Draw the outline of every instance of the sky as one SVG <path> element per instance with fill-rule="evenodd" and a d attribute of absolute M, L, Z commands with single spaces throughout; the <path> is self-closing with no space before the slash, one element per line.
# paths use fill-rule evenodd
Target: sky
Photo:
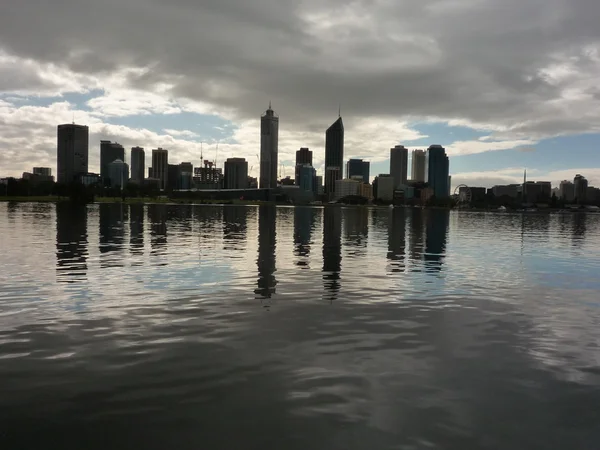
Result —
<path fill-rule="evenodd" d="M 389 172 L 389 148 L 401 143 L 411 150 L 441 143 L 449 154 L 452 185 L 487 186 L 522 181 L 525 168 L 529 179 L 556 183 L 580 173 L 600 187 L 600 86 L 598 82 L 600 71 L 600 2 L 593 0 L 223 0 L 102 0 L 24 0 L 5 3 L 0 13 L 0 176 L 18 176 L 38 165 L 56 169 L 56 125 L 73 122 L 90 126 L 89 171 L 99 171 L 99 141 L 103 139 L 145 148 L 148 166 L 152 147 L 169 149 L 169 163 L 190 161 L 197 166 L 203 157 L 222 163 L 226 157 L 239 156 L 247 158 L 251 175 L 258 175 L 259 120 L 270 101 L 280 118 L 279 151 L 282 175 L 293 175 L 294 154 L 301 147 L 310 147 L 318 173 L 323 169 L 325 131 L 341 112 L 345 127 L 345 159 L 356 157 L 371 160 L 371 175 Z"/>

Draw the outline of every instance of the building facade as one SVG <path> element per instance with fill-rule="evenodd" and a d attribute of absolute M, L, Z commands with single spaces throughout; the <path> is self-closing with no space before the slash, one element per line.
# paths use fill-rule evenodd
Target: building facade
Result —
<path fill-rule="evenodd" d="M 131 182 L 142 185 L 145 177 L 145 152 L 144 148 L 138 147 L 131 147 Z"/>
<path fill-rule="evenodd" d="M 390 149 L 390 175 L 394 178 L 395 186 L 405 185 L 407 181 L 408 161 L 408 150 L 404 146 L 400 145 L 396 145 L 395 147 Z"/>
<path fill-rule="evenodd" d="M 277 188 L 278 156 L 278 138 L 279 118 L 272 109 L 269 103 L 269 107 L 261 117 L 261 140 L 260 163 L 260 169 L 259 184 L 260 188 Z"/>
<path fill-rule="evenodd" d="M 504 197 L 517 198 L 519 194 L 519 191 L 522 185 L 516 184 L 512 184 L 508 185 L 496 185 L 492 187 L 492 193 L 496 198 L 500 197 Z"/>
<path fill-rule="evenodd" d="M 296 181 L 296 183 L 302 191 L 309 191 L 317 194 L 316 179 L 316 171 L 309 163 L 305 164 L 297 165 L 298 178 Z"/>
<path fill-rule="evenodd" d="M 52 176 L 52 172 L 51 168 L 45 167 L 34 167 L 33 170 L 33 175 L 36 175 L 46 177 L 50 177 Z"/>
<path fill-rule="evenodd" d="M 326 130 L 325 143 L 325 186 L 324 193 L 332 199 L 335 193 L 335 182 L 343 178 L 344 141 L 344 128 L 341 116 Z"/>
<path fill-rule="evenodd" d="M 127 183 L 129 178 L 129 167 L 126 163 L 119 159 L 117 159 L 108 164 L 107 171 L 107 177 L 109 181 L 109 185 L 112 187 L 116 187 L 120 188 L 124 187 Z"/>
<path fill-rule="evenodd" d="M 244 189 L 248 188 L 248 162 L 243 158 L 228 158 L 224 164 L 224 189 Z"/>
<path fill-rule="evenodd" d="M 444 148 L 439 145 L 433 145 L 428 148 L 426 156 L 426 182 L 433 191 L 433 195 L 437 198 L 444 198 L 448 197 L 449 189 L 448 183 L 449 179 L 449 160 Z"/>
<path fill-rule="evenodd" d="M 425 182 L 426 178 L 425 172 L 426 160 L 426 154 L 424 150 L 413 150 L 412 155 L 411 180 L 414 182 Z"/>
<path fill-rule="evenodd" d="M 588 182 L 586 178 L 579 174 L 574 177 L 574 183 L 573 181 L 574 186 L 575 198 L 578 204 L 584 204 L 587 200 L 587 194 Z"/>
<path fill-rule="evenodd" d="M 376 177 L 374 181 L 373 192 L 375 198 L 382 201 L 389 202 L 393 201 L 395 186 L 395 178 L 388 174 L 381 174 Z"/>
<path fill-rule="evenodd" d="M 575 188 L 573 182 L 566 180 L 562 180 L 559 186 L 559 192 L 558 196 L 565 202 L 570 203 L 574 201 L 575 197 Z"/>
<path fill-rule="evenodd" d="M 152 178 L 159 179 L 159 189 L 163 190 L 167 188 L 168 178 L 168 150 L 160 148 L 152 150 Z"/>
<path fill-rule="evenodd" d="M 337 200 L 350 195 L 355 196 L 359 194 L 359 187 L 361 183 L 360 181 L 346 178 L 347 179 L 336 180 L 335 194 L 334 198 Z"/>
<path fill-rule="evenodd" d="M 370 173 L 370 162 L 359 159 L 349 159 L 346 164 L 346 177 L 351 179 L 360 176 L 363 183 L 369 183 Z"/>
<path fill-rule="evenodd" d="M 110 186 L 111 178 L 109 174 L 109 164 L 116 160 L 125 161 L 125 154 L 123 146 L 115 142 L 116 143 L 106 140 L 100 140 L 100 175 L 105 186 Z"/>
<path fill-rule="evenodd" d="M 89 138 L 89 130 L 88 126 L 72 124 L 65 124 L 57 126 L 57 182 L 65 184 L 78 180 L 80 175 L 88 172 Z"/>
<path fill-rule="evenodd" d="M 188 190 L 192 188 L 193 184 L 193 164 L 190 162 L 183 162 L 179 164 L 179 175 L 180 179 L 179 184 L 179 189 Z"/>
<path fill-rule="evenodd" d="M 296 152 L 295 171 L 295 180 L 298 180 L 299 176 L 299 166 L 308 165 L 312 166 L 313 162 L 313 152 L 306 148 L 301 148 Z M 296 184 L 299 185 L 299 181 L 296 181 Z"/>

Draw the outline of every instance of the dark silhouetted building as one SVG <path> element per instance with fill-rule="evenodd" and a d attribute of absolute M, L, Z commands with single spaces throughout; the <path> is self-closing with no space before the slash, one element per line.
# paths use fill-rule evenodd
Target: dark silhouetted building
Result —
<path fill-rule="evenodd" d="M 278 136 L 279 118 L 272 109 L 269 103 L 269 107 L 261 117 L 261 142 L 260 165 L 260 188 L 277 188 L 278 157 Z"/>
<path fill-rule="evenodd" d="M 123 146 L 117 143 L 113 143 L 107 140 L 100 140 L 100 175 L 105 186 L 110 186 L 109 164 L 116 160 L 125 161 L 125 154 Z"/>
<path fill-rule="evenodd" d="M 299 166 L 308 165 L 312 166 L 313 156 L 313 152 L 306 148 L 300 148 L 296 153 L 295 172 L 295 176 L 296 184 L 299 185 L 298 181 L 299 175 Z"/>
<path fill-rule="evenodd" d="M 131 182 L 142 185 L 145 178 L 145 152 L 143 148 L 139 147 L 133 147 L 131 150 Z"/>
<path fill-rule="evenodd" d="M 72 124 L 65 124 L 57 126 L 57 182 L 67 184 L 78 179 L 80 175 L 88 172 L 89 136 L 89 130 L 87 126 Z"/>
<path fill-rule="evenodd" d="M 129 167 L 126 163 L 119 159 L 118 159 L 108 164 L 108 171 L 107 175 L 109 180 L 109 185 L 113 187 L 118 187 L 122 188 L 127 184 L 129 177 Z"/>
<path fill-rule="evenodd" d="M 183 162 L 179 164 L 179 189 L 190 190 L 193 186 L 193 164 L 190 162 Z"/>
<path fill-rule="evenodd" d="M 343 178 L 344 141 L 344 128 L 341 116 L 326 130 L 325 145 L 325 187 L 324 192 L 328 197 L 333 198 L 335 193 L 335 182 Z"/>
<path fill-rule="evenodd" d="M 180 166 L 176 164 L 168 164 L 167 183 L 167 190 L 173 190 L 180 189 Z"/>
<path fill-rule="evenodd" d="M 587 193 L 588 183 L 587 179 L 583 176 L 578 173 L 574 178 L 574 183 L 575 198 L 578 204 L 582 204 L 586 203 L 587 197 Z"/>
<path fill-rule="evenodd" d="M 349 159 L 346 164 L 346 177 L 349 179 L 356 179 L 357 177 L 361 177 L 362 182 L 369 185 L 370 171 L 370 162 L 359 159 Z"/>
<path fill-rule="evenodd" d="M 248 162 L 243 158 L 228 158 L 224 164 L 224 189 L 246 189 L 248 186 Z"/>
<path fill-rule="evenodd" d="M 427 182 L 429 186 L 433 191 L 433 195 L 437 198 L 444 198 L 448 197 L 449 189 L 448 179 L 449 175 L 449 161 L 444 148 L 439 145 L 432 145 L 427 149 L 426 160 L 426 170 Z"/>
<path fill-rule="evenodd" d="M 416 182 L 425 182 L 426 177 L 425 172 L 426 162 L 426 154 L 424 150 L 413 150 L 412 155 L 411 181 Z"/>
<path fill-rule="evenodd" d="M 152 150 L 152 178 L 159 179 L 159 189 L 163 190 L 167 188 L 168 182 L 168 150 L 160 148 Z"/>
<path fill-rule="evenodd" d="M 407 184 L 408 162 L 408 151 L 403 145 L 396 145 L 395 147 L 390 149 L 390 174 L 394 179 L 394 189 L 398 189 L 401 185 L 403 186 Z"/>

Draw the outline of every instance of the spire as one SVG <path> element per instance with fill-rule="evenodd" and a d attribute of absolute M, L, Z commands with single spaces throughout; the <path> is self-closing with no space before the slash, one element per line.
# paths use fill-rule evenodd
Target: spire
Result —
<path fill-rule="evenodd" d="M 269 105 L 268 109 L 271 110 L 272 108 L 271 104 L 271 100 L 269 101 Z"/>
<path fill-rule="evenodd" d="M 524 169 L 524 179 L 523 183 L 526 183 L 526 169 Z"/>
<path fill-rule="evenodd" d="M 341 104 L 339 104 L 338 107 L 338 117 L 341 117 Z"/>

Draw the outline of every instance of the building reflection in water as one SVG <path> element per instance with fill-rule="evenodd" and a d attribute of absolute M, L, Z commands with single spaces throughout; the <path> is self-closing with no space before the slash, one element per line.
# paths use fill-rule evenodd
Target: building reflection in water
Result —
<path fill-rule="evenodd" d="M 308 260 L 310 252 L 312 232 L 314 228 L 318 209 L 309 207 L 303 207 L 299 206 L 294 208 L 294 255 L 298 257 L 296 265 L 302 268 L 308 268 Z"/>
<path fill-rule="evenodd" d="M 427 224 L 426 229 L 425 252 L 424 258 L 425 260 L 425 270 L 428 272 L 438 272 L 442 269 L 443 261 L 445 257 L 446 242 L 449 223 L 449 210 L 441 209 L 431 209 L 426 211 L 426 218 Z"/>
<path fill-rule="evenodd" d="M 276 266 L 275 251 L 276 253 L 276 217 L 277 209 L 272 206 L 259 206 L 258 213 L 258 256 L 257 260 L 258 274 L 257 288 L 254 293 L 261 299 L 270 299 L 276 292 L 275 287 L 277 283 L 275 276 Z"/>
<path fill-rule="evenodd" d="M 144 249 L 144 219 L 145 213 L 143 204 L 131 204 L 129 213 L 130 221 L 130 253 L 136 255 L 143 255 Z"/>
<path fill-rule="evenodd" d="M 87 218 L 88 212 L 86 206 L 76 206 L 66 202 L 58 202 L 56 205 L 56 241 L 57 273 L 58 281 L 63 282 L 74 282 L 81 281 L 86 279 L 87 271 L 88 243 L 87 238 Z"/>
<path fill-rule="evenodd" d="M 587 217 L 585 213 L 581 213 L 577 212 L 577 213 L 572 214 L 572 244 L 577 247 L 582 245 L 585 238 L 586 230 L 586 221 Z"/>
<path fill-rule="evenodd" d="M 123 257 L 111 254 L 112 253 L 123 250 L 124 246 L 124 222 L 128 220 L 127 215 L 127 206 L 120 204 L 106 204 L 99 204 L 99 250 L 101 254 L 100 263 L 101 267 L 118 267 L 123 266 L 124 261 Z"/>
<path fill-rule="evenodd" d="M 360 249 L 366 249 L 368 241 L 369 217 L 369 210 L 366 208 L 359 207 L 357 208 L 351 208 L 343 209 L 341 213 L 343 218 L 344 240 L 344 244 L 351 249 L 350 252 L 353 255 L 359 256 L 363 253 Z"/>
<path fill-rule="evenodd" d="M 332 206 L 323 208 L 323 268 L 324 298 L 331 302 L 336 299 L 341 286 L 340 281 L 341 262 L 342 260 L 341 251 L 342 247 L 341 243 L 342 225 L 340 208 Z"/>
<path fill-rule="evenodd" d="M 247 236 L 247 228 L 248 216 L 250 208 L 242 206 L 223 206 L 223 250 L 244 250 Z"/>
<path fill-rule="evenodd" d="M 388 223 L 388 250 L 387 257 L 391 262 L 391 272 L 404 272 L 406 267 L 406 224 L 407 220 L 405 208 L 395 208 L 390 213 L 390 219 Z"/>
<path fill-rule="evenodd" d="M 165 253 L 167 249 L 167 205 L 155 204 L 147 205 L 148 216 L 148 220 L 150 224 L 150 242 L 151 250 L 150 254 L 154 256 Z"/>
<path fill-rule="evenodd" d="M 410 259 L 413 264 L 411 271 L 421 271 L 420 263 L 423 258 L 424 248 L 424 220 L 425 210 L 412 208 L 411 210 L 409 226 L 409 241 Z M 418 260 L 418 264 L 414 264 L 417 262 Z"/>

